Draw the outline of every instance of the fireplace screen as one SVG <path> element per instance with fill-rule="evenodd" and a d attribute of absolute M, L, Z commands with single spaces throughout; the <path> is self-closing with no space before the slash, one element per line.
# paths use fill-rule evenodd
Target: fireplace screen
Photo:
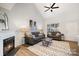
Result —
<path fill-rule="evenodd" d="M 3 55 L 6 56 L 14 49 L 14 41 L 15 37 L 14 36 L 9 38 L 8 38 L 3 41 Z"/>

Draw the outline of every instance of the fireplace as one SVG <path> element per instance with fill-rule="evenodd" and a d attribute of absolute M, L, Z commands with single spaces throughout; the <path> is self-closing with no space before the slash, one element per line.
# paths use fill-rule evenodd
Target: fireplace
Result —
<path fill-rule="evenodd" d="M 15 38 L 13 35 L 12 37 L 10 37 L 6 39 L 4 39 L 3 44 L 3 55 L 6 56 L 15 48 L 15 43 L 14 45 L 15 40 L 14 42 Z"/>

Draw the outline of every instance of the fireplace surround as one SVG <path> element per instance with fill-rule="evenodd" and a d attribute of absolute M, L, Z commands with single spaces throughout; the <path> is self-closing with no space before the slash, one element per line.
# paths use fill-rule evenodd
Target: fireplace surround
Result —
<path fill-rule="evenodd" d="M 15 36 L 14 36 L 7 38 L 3 40 L 3 55 L 6 56 L 15 48 L 15 43 L 14 45 L 15 40 Z"/>

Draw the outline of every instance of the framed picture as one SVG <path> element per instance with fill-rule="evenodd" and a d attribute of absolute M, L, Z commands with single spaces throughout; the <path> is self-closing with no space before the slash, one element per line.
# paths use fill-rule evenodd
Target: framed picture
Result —
<path fill-rule="evenodd" d="M 34 21 L 34 26 L 36 26 L 36 21 Z"/>
<path fill-rule="evenodd" d="M 6 13 L 1 11 L 0 12 L 0 31 L 6 30 L 10 29 L 8 27 L 8 17 Z"/>
<path fill-rule="evenodd" d="M 37 21 L 30 20 L 29 23 L 31 32 L 37 32 L 37 26 L 35 25 L 37 25 L 36 22 Z"/>
<path fill-rule="evenodd" d="M 33 23 L 33 21 L 31 19 L 29 22 L 30 27 L 32 27 Z"/>
<path fill-rule="evenodd" d="M 56 23 L 52 24 L 47 24 L 47 32 L 51 32 L 58 31 L 57 29 L 59 25 L 59 23 Z"/>

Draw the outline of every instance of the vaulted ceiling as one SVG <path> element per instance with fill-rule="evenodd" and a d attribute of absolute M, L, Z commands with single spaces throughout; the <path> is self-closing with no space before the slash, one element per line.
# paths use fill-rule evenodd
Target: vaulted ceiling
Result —
<path fill-rule="evenodd" d="M 55 7 L 56 6 L 60 6 L 59 7 L 58 9 L 54 9 L 53 12 L 50 12 L 50 10 L 46 12 L 43 12 L 47 9 L 43 7 L 46 6 L 50 6 L 50 3 L 38 3 L 34 5 L 36 5 L 36 7 L 44 18 L 48 18 L 61 15 L 62 14 L 63 15 L 64 14 L 71 13 L 75 14 L 73 13 L 78 13 L 79 8 L 79 4 L 77 3 L 56 3 Z"/>
<path fill-rule="evenodd" d="M 0 3 L 0 7 L 2 7 L 8 10 L 11 10 L 15 4 L 16 3 Z"/>
<path fill-rule="evenodd" d="M 50 10 L 46 12 L 43 12 L 47 9 L 43 7 L 46 6 L 50 6 L 50 3 L 35 3 L 34 5 L 41 15 L 45 18 L 50 18 L 55 16 L 59 16 L 59 15 L 63 14 L 63 15 L 70 12 L 73 13 L 71 12 L 76 13 L 77 13 L 77 12 L 79 9 L 79 4 L 77 3 L 72 4 L 74 3 L 56 3 L 55 7 L 56 6 L 59 6 L 59 8 L 52 11 L 54 12 L 50 12 Z M 14 7 L 13 6 L 17 5 L 14 3 L 0 3 L 0 7 L 2 7 L 6 9 L 10 10 Z"/>

